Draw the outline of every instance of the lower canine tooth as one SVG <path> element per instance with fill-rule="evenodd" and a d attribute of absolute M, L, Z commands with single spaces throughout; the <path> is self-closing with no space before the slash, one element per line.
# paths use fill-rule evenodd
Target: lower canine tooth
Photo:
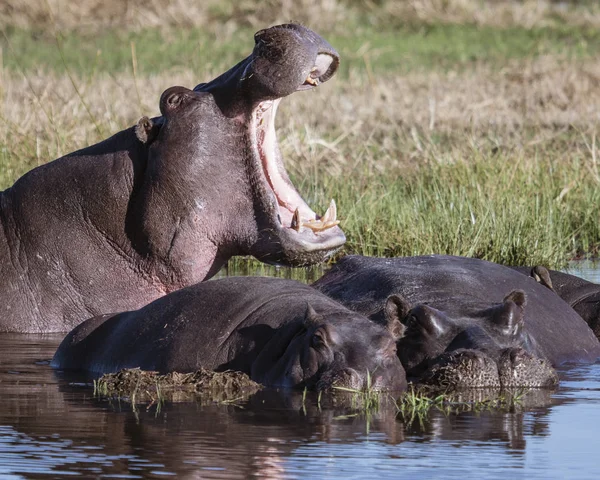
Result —
<path fill-rule="evenodd" d="M 336 221 L 337 217 L 337 211 L 335 201 L 332 199 L 328 208 L 324 215 L 322 216 L 321 220 L 323 224 L 328 224 Z"/>
<path fill-rule="evenodd" d="M 301 226 L 300 215 L 299 210 L 297 207 L 292 218 L 291 224 L 291 228 L 297 231 L 299 231 Z"/>

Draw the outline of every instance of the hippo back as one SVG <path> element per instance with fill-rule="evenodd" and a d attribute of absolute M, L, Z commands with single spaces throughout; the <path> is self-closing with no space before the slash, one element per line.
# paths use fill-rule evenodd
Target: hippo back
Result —
<path fill-rule="evenodd" d="M 379 258 L 355 256 L 347 256 L 341 260 L 313 286 L 352 309 L 377 320 L 381 317 L 386 298 L 391 294 L 401 294 L 412 304 L 427 304 L 435 308 L 460 314 L 462 310 L 474 310 L 495 303 L 501 303 L 507 294 L 518 289 L 526 292 L 525 324 L 530 334 L 534 337 L 545 356 L 555 365 L 570 361 L 595 361 L 600 355 L 600 344 L 590 328 L 571 307 L 555 294 L 532 279 L 510 268 L 482 260 L 455 256 L 430 255 L 426 256 L 395 258 Z"/>
<path fill-rule="evenodd" d="M 66 369 L 79 369 L 105 373 L 133 367 L 163 372 L 174 371 L 195 371 L 201 366 L 208 369 L 233 369 L 245 371 L 243 359 L 245 355 L 237 355 L 240 365 L 233 365 L 228 350 L 259 351 L 273 335 L 275 329 L 286 323 L 302 319 L 308 300 L 316 311 L 344 310 L 342 306 L 308 286 L 291 280 L 245 277 L 230 278 L 199 283 L 176 291 L 149 304 L 139 310 L 91 318 L 75 328 L 65 337 L 52 362 L 55 367 Z M 294 308 L 299 302 L 302 308 Z M 252 325 L 259 321 L 261 325 Z"/>

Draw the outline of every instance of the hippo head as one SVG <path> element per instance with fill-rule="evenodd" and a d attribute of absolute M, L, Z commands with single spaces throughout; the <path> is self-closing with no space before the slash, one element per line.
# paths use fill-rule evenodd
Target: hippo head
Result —
<path fill-rule="evenodd" d="M 162 94 L 160 102 L 161 117 L 151 120 L 143 119 L 135 129 L 137 138 L 148 151 L 147 163 L 134 180 L 134 192 L 128 227 L 136 249 L 149 259 L 158 259 L 154 274 L 171 290 L 211 277 L 231 256 L 249 254 L 267 263 L 301 266 L 321 262 L 343 245 L 346 236 L 338 226 L 335 201 L 321 217 L 311 209 L 293 186 L 285 170 L 275 134 L 275 114 L 281 98 L 296 91 L 314 88 L 331 77 L 338 68 L 338 55 L 329 44 L 315 33 L 299 25 L 284 25 L 257 32 L 253 54 L 209 83 L 198 85 L 193 91 L 183 87 L 171 87 Z"/>
<path fill-rule="evenodd" d="M 391 296 L 386 302 L 401 305 L 399 314 L 406 328 L 405 333 L 398 345 L 398 355 L 408 375 L 419 377 L 435 362 L 442 353 L 460 350 L 475 350 L 483 353 L 495 362 L 499 361 L 503 351 L 508 348 L 519 348 L 537 355 L 539 350 L 525 328 L 524 313 L 526 297 L 523 291 L 516 290 L 509 293 L 501 303 L 484 309 L 448 308 L 445 312 L 427 305 L 420 304 L 411 307 L 407 301 L 396 295 Z"/>
<path fill-rule="evenodd" d="M 402 326 L 397 318 L 393 318 L 384 326 L 377 324 L 358 314 L 348 312 L 324 314 L 317 313 L 312 307 L 308 306 L 304 318 L 283 327 L 268 343 L 252 366 L 251 377 L 255 380 L 266 385 L 286 387 L 315 389 L 320 391 L 338 387 L 362 390 L 369 388 L 398 391 L 406 389 L 406 375 L 396 353 L 396 343 L 403 330 Z"/>
<path fill-rule="evenodd" d="M 241 241 L 247 252 L 264 262 L 297 266 L 321 262 L 344 244 L 345 237 L 338 224 L 334 200 L 323 215 L 316 214 L 302 198 L 291 182 L 285 169 L 275 133 L 275 114 L 282 98 L 297 91 L 312 89 L 332 77 L 339 66 L 339 55 L 323 38 L 301 25 L 287 24 L 261 30 L 255 34 L 255 46 L 251 55 L 211 82 L 196 86 L 191 95 L 210 105 L 200 121 L 206 129 L 204 142 L 210 146 L 203 158 L 212 159 L 223 168 L 220 183 L 215 187 L 221 194 L 221 203 L 236 202 L 236 222 L 243 221 L 240 214 L 245 214 L 248 205 L 236 200 L 236 196 L 247 195 L 252 201 L 248 215 L 252 222 L 244 230 Z"/>

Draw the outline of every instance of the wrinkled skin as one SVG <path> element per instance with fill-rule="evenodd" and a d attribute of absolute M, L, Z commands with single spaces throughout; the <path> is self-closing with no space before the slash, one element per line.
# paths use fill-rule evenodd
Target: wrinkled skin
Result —
<path fill-rule="evenodd" d="M 533 267 L 510 267 L 515 270 L 526 275 L 529 275 L 539 283 L 553 291 L 574 309 L 588 324 L 593 331 L 596 337 L 600 339 L 600 285 L 583 279 L 574 275 L 548 269 L 542 266 L 535 266 Z"/>
<path fill-rule="evenodd" d="M 398 343 L 398 354 L 409 376 L 421 377 L 432 367 L 443 353 L 463 349 L 479 351 L 497 365 L 499 377 L 506 368 L 506 358 L 502 357 L 506 349 L 519 349 L 533 356 L 531 361 L 520 356 L 514 357 L 529 367 L 518 367 L 518 372 L 529 371 L 542 376 L 529 381 L 534 384 L 544 384 L 551 375 L 544 364 L 537 365 L 536 359 L 555 366 L 567 361 L 594 362 L 600 355 L 600 344 L 589 328 L 575 312 L 557 296 L 542 286 L 509 268 L 481 260 L 458 257 L 432 255 L 428 256 L 387 259 L 355 256 L 344 257 L 313 286 L 352 309 L 377 321 L 381 320 L 388 309 L 397 309 L 406 327 L 405 335 Z"/>
<path fill-rule="evenodd" d="M 86 370 L 98 374 L 118 371 L 123 368 L 139 367 L 145 370 L 191 372 L 201 367 L 218 371 L 233 370 L 245 372 L 255 381 L 271 386 L 326 390 L 334 385 L 360 389 L 367 387 L 367 372 L 375 389 L 400 391 L 406 388 L 406 376 L 396 353 L 396 342 L 403 331 L 399 319 L 390 317 L 384 326 L 373 323 L 365 317 L 350 311 L 309 286 L 290 280 L 255 277 L 230 277 L 194 285 L 169 294 L 139 310 L 90 318 L 70 332 L 59 347 L 52 362 L 52 367 L 69 370 Z"/>
<path fill-rule="evenodd" d="M 232 255 L 250 254 L 265 262 L 297 266 L 321 262 L 346 241 L 337 223 L 334 206 L 320 218 L 303 200 L 288 179 L 277 144 L 274 126 L 276 108 L 281 98 L 299 90 L 310 89 L 334 75 L 339 64 L 338 55 L 328 43 L 312 31 L 297 25 L 284 25 L 257 32 L 253 53 L 226 73 L 192 91 L 182 87 L 171 87 L 160 98 L 161 116 L 153 119 L 143 118 L 136 127 L 129 128 L 100 143 L 31 170 L 0 195 L 0 300 L 0 331 L 33 332 L 66 332 L 85 319 L 102 313 L 136 309 L 169 292 L 211 277 Z"/>

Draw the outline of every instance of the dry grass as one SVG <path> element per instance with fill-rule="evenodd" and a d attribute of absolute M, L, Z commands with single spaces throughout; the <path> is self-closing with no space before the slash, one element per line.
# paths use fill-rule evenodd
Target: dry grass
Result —
<path fill-rule="evenodd" d="M 578 26 L 600 27 L 600 6 L 594 1 L 572 2 L 544 0 L 500 1 L 468 0 L 382 0 L 378 1 L 342 0 L 278 0 L 225 2 L 221 0 L 125 0 L 83 0 L 75 2 L 68 0 L 4 0 L 0 5 L 0 28 L 11 26 L 23 28 L 72 30 L 92 32 L 111 27 L 129 30 L 170 26 L 189 27 L 202 27 L 224 35 L 240 25 L 262 28 L 266 25 L 296 20 L 323 31 L 343 31 L 358 17 L 369 16 L 369 21 L 381 24 L 406 24 L 467 23 L 497 27 L 516 26 L 524 27 L 568 24 Z"/>
<path fill-rule="evenodd" d="M 600 25 L 600 5 L 593 1 L 524 0 L 519 1 L 511 0 L 417 0 L 399 1 L 387 0 L 379 3 L 381 10 L 378 14 L 379 18 L 393 22 L 422 23 L 430 24 L 443 23 L 470 23 L 481 25 L 500 27 L 519 26 L 526 28 L 567 24 L 574 26 L 589 26 L 596 27 Z"/>
<path fill-rule="evenodd" d="M 128 30 L 138 30 L 142 28 L 169 27 L 202 27 L 225 36 L 233 29 L 241 25 L 263 28 L 269 24 L 281 23 L 293 20 L 324 28 L 330 27 L 347 19 L 348 14 L 345 10 L 345 5 L 336 0 L 322 0 L 317 2 L 313 0 L 266 0 L 259 2 L 244 0 L 233 2 L 225 2 L 221 0 L 125 0 L 84 0 L 75 2 L 68 0 L 6 0 L 0 3 L 0 28 L 11 26 L 28 29 L 42 29 L 75 30 L 81 32 L 93 32 L 110 27 L 116 27 Z"/>
<path fill-rule="evenodd" d="M 351 171 L 368 156 L 370 170 L 379 170 L 433 162 L 450 162 L 469 157 L 474 145 L 511 149 L 538 146 L 569 130 L 575 130 L 576 134 L 570 136 L 576 149 L 562 152 L 565 158 L 581 154 L 587 148 L 583 139 L 595 132 L 600 122 L 600 58 L 581 63 L 548 57 L 511 64 L 499 71 L 483 65 L 467 72 L 438 72 L 380 76 L 371 81 L 368 76 L 352 75 L 346 83 L 332 81 L 313 92 L 293 95 L 283 103 L 278 119 L 280 143 L 291 168 L 301 174 L 323 167 L 330 175 Z M 174 84 L 192 86 L 214 75 L 183 70 L 139 78 L 127 73 L 82 77 L 44 73 L 23 75 L 6 71 L 3 76 L 0 109 L 0 140 L 14 158 L 15 170 L 8 182 L 27 169 L 97 141 L 135 122 L 143 115 L 158 115 L 158 98 L 163 90 Z"/>

